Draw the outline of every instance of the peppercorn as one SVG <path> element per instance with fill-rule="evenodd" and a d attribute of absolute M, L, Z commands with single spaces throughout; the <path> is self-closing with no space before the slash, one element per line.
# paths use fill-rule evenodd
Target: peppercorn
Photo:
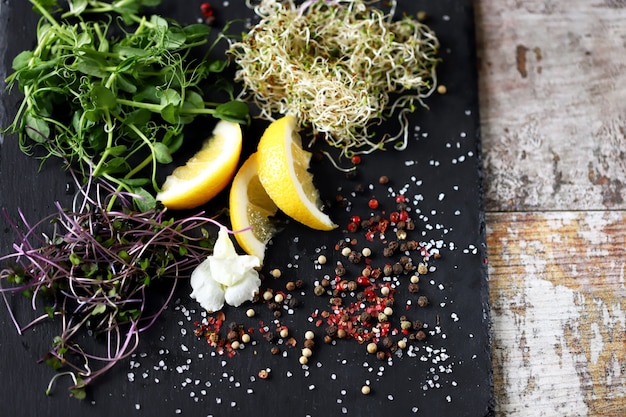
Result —
<path fill-rule="evenodd" d="M 280 270 L 280 269 L 275 268 L 271 270 L 270 273 L 271 274 L 273 278 L 278 279 L 282 274 Z"/>
<path fill-rule="evenodd" d="M 261 379 L 267 379 L 269 376 L 270 372 L 267 370 L 260 370 L 258 374 L 258 377 Z"/>
<path fill-rule="evenodd" d="M 278 319 L 278 318 L 282 317 L 282 312 L 279 310 L 277 310 L 273 312 L 273 314 L 274 318 Z"/>
<path fill-rule="evenodd" d="M 370 342 L 366 347 L 367 352 L 371 354 L 373 354 L 377 352 L 378 350 L 377 344 L 373 342 Z"/>
<path fill-rule="evenodd" d="M 392 266 L 392 270 L 394 275 L 398 275 L 404 272 L 404 268 L 400 263 L 396 263 Z"/>
<path fill-rule="evenodd" d="M 419 320 L 414 320 L 413 323 L 413 329 L 417 331 L 422 329 L 423 327 L 423 322 Z"/>
<path fill-rule="evenodd" d="M 381 312 L 379 314 L 378 312 L 378 317 L 377 317 L 379 322 L 384 322 L 388 321 L 388 317 L 385 313 Z"/>
<path fill-rule="evenodd" d="M 412 324 L 410 321 L 406 320 L 401 320 L 400 322 L 400 326 L 402 330 L 411 330 L 412 326 Z"/>
<path fill-rule="evenodd" d="M 347 288 L 349 291 L 353 291 L 357 290 L 358 286 L 358 283 L 355 281 L 349 281 L 347 287 Z"/>
<path fill-rule="evenodd" d="M 378 351 L 376 354 L 377 359 L 381 361 L 382 361 L 386 359 L 386 353 L 383 351 Z"/>
<path fill-rule="evenodd" d="M 396 236 L 399 240 L 403 240 L 406 239 L 407 235 L 406 231 L 401 229 L 396 232 Z"/>
<path fill-rule="evenodd" d="M 270 351 L 272 355 L 278 355 L 281 351 L 279 347 L 275 346 L 273 347 L 272 347 Z"/>
<path fill-rule="evenodd" d="M 419 297 L 417 302 L 419 307 L 426 307 L 429 303 L 428 298 L 425 296 L 423 295 Z"/>
<path fill-rule="evenodd" d="M 334 338 L 328 335 L 325 335 L 324 337 L 324 341 L 327 345 L 328 344 L 332 343 L 333 339 Z"/>
<path fill-rule="evenodd" d="M 378 182 L 380 183 L 378 184 L 384 185 L 388 183 L 389 182 L 389 178 L 387 176 L 383 175 L 384 176 L 380 176 Z"/>
<path fill-rule="evenodd" d="M 418 249 L 419 246 L 417 242 L 413 240 L 407 242 L 407 248 L 410 252 L 411 251 Z"/>
<path fill-rule="evenodd" d="M 384 248 L 383 249 L 383 256 L 386 257 L 392 257 L 394 254 L 394 250 L 390 248 L 386 247 Z"/>
<path fill-rule="evenodd" d="M 363 193 L 365 190 L 365 186 L 361 183 L 359 183 L 354 186 L 354 191 L 357 193 Z"/>
<path fill-rule="evenodd" d="M 419 274 L 423 275 L 428 273 L 428 269 L 426 265 L 424 263 L 420 263 L 417 270 Z"/>
<path fill-rule="evenodd" d="M 359 319 L 359 321 L 364 324 L 369 323 L 372 319 L 372 314 L 366 311 L 364 311 L 360 314 Z"/>
<path fill-rule="evenodd" d="M 347 332 L 343 329 L 338 329 L 336 334 L 337 338 L 342 339 L 346 337 L 347 336 Z"/>
<path fill-rule="evenodd" d="M 390 349 L 394 344 L 393 340 L 389 337 L 384 337 L 382 340 L 382 344 L 386 349 Z"/>
<path fill-rule="evenodd" d="M 419 292 L 419 284 L 411 282 L 408 286 L 408 289 L 409 293 L 414 294 Z"/>
<path fill-rule="evenodd" d="M 281 293 L 279 293 L 275 295 L 274 300 L 277 303 L 283 303 L 284 299 L 284 295 Z"/>
<path fill-rule="evenodd" d="M 250 335 L 246 333 L 241 336 L 241 342 L 244 343 L 249 343 L 251 341 L 251 337 Z"/>
<path fill-rule="evenodd" d="M 404 266 L 404 272 L 408 273 L 409 272 L 413 271 L 414 267 L 412 263 L 413 262 L 407 262 Z"/>
<path fill-rule="evenodd" d="M 275 311 L 280 310 L 281 306 L 281 305 L 275 302 L 272 302 L 268 304 L 268 308 L 272 311 Z"/>
<path fill-rule="evenodd" d="M 370 277 L 374 279 L 378 279 L 380 277 L 381 273 L 381 272 L 380 268 L 375 268 L 377 269 L 372 269 L 370 273 Z"/>
<path fill-rule="evenodd" d="M 358 264 L 361 260 L 361 255 L 359 252 L 352 250 L 348 257 L 348 259 L 349 261 L 354 264 Z"/>
<path fill-rule="evenodd" d="M 331 337 L 333 337 L 337 336 L 338 332 L 338 328 L 334 325 L 329 325 L 326 329 L 326 334 Z"/>
<path fill-rule="evenodd" d="M 292 309 L 298 306 L 299 306 L 299 301 L 297 299 L 293 298 L 291 298 L 290 300 L 289 298 L 288 304 L 289 308 L 293 308 Z"/>
<path fill-rule="evenodd" d="M 239 340 L 239 334 L 237 331 L 233 330 L 229 330 L 227 334 L 227 340 L 230 342 L 232 342 L 236 340 Z"/>
<path fill-rule="evenodd" d="M 392 266 L 389 264 L 388 264 L 384 266 L 383 270 L 383 274 L 386 276 L 390 276 L 392 274 L 393 270 Z"/>
<path fill-rule="evenodd" d="M 271 343 L 277 342 L 276 341 L 277 337 L 275 333 L 271 331 L 269 332 L 267 332 L 264 336 L 265 340 Z"/>
<path fill-rule="evenodd" d="M 292 281 L 290 281 L 286 283 L 285 287 L 287 291 L 292 291 L 296 289 L 296 286 L 294 282 Z"/>
<path fill-rule="evenodd" d="M 337 306 L 341 306 L 343 302 L 341 298 L 342 297 L 332 297 L 331 300 L 331 304 Z"/>
<path fill-rule="evenodd" d="M 335 268 L 335 274 L 340 277 L 346 274 L 346 269 L 342 266 L 340 265 Z"/>
<path fill-rule="evenodd" d="M 317 285 L 314 289 L 314 294 L 317 296 L 321 296 L 326 293 L 326 291 L 324 287 L 320 285 Z"/>
<path fill-rule="evenodd" d="M 415 335 L 415 339 L 419 341 L 422 341 L 426 339 L 426 334 L 423 330 L 419 330 Z"/>
<path fill-rule="evenodd" d="M 313 348 L 315 344 L 314 340 L 310 339 L 305 339 L 304 343 L 304 347 L 309 349 L 313 349 Z"/>
<path fill-rule="evenodd" d="M 194 334 L 196 337 L 200 337 L 203 336 L 204 332 L 205 331 L 201 328 L 199 327 L 194 329 Z"/>
<path fill-rule="evenodd" d="M 328 287 L 330 284 L 330 280 L 328 278 L 324 278 L 320 281 L 320 285 L 323 287 Z"/>
<path fill-rule="evenodd" d="M 369 385 L 363 385 L 361 388 L 361 393 L 364 395 L 369 395 L 371 393 L 371 389 Z"/>

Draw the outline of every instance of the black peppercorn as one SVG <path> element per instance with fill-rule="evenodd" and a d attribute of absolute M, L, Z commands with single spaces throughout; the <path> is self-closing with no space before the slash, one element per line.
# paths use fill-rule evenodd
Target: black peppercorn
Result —
<path fill-rule="evenodd" d="M 425 307 L 427 306 L 429 302 L 427 297 L 422 295 L 422 296 L 419 297 L 417 302 L 419 307 Z"/>

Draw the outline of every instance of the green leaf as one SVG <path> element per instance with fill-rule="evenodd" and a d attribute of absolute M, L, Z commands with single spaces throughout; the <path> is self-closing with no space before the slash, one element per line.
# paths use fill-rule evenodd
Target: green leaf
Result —
<path fill-rule="evenodd" d="M 166 145 L 160 142 L 153 143 L 153 145 L 157 161 L 162 164 L 167 164 L 172 163 L 173 159 L 169 149 Z"/>
<path fill-rule="evenodd" d="M 118 73 L 116 77 L 116 84 L 118 88 L 127 93 L 133 94 L 137 91 L 137 87 L 134 81 L 125 75 L 121 73 Z"/>
<path fill-rule="evenodd" d="M 187 38 L 187 42 L 195 42 L 200 41 L 207 38 L 211 31 L 211 27 L 205 24 L 201 24 L 191 24 L 184 27 L 183 30 Z"/>
<path fill-rule="evenodd" d="M 98 305 L 94 307 L 91 313 L 91 315 L 96 315 L 101 314 L 105 312 L 107 307 L 105 304 L 98 304 Z"/>
<path fill-rule="evenodd" d="M 132 191 L 139 196 L 133 200 L 134 203 L 140 211 L 144 212 L 153 209 L 156 205 L 156 201 L 153 195 L 147 191 L 143 188 L 137 188 Z"/>
<path fill-rule="evenodd" d="M 32 51 L 27 50 L 20 53 L 13 59 L 12 64 L 12 68 L 17 71 L 28 66 L 33 55 Z"/>
<path fill-rule="evenodd" d="M 162 91 L 160 97 L 160 104 L 164 106 L 168 105 L 172 105 L 177 106 L 181 103 L 182 99 L 178 91 L 171 89 L 167 89 Z"/>
<path fill-rule="evenodd" d="M 117 102 L 115 94 L 109 89 L 104 86 L 96 84 L 93 87 L 91 91 L 91 97 L 93 101 L 97 108 L 102 109 L 113 110 L 117 107 Z"/>
<path fill-rule="evenodd" d="M 84 56 L 80 56 L 80 60 L 77 61 L 76 66 L 77 71 L 87 75 L 103 79 L 109 76 L 107 71 L 101 68 L 107 63 L 102 63 L 94 59 Z"/>
<path fill-rule="evenodd" d="M 184 139 L 184 135 L 176 129 L 170 129 L 165 135 L 162 141 L 162 143 L 166 144 L 172 154 L 176 152 L 182 146 Z"/>
<path fill-rule="evenodd" d="M 49 318 L 53 318 L 54 316 L 55 310 L 54 308 L 49 306 L 45 306 L 44 309 L 44 310 Z"/>
<path fill-rule="evenodd" d="M 26 132 L 29 138 L 33 140 L 38 143 L 45 143 L 50 136 L 50 129 L 47 122 L 43 119 L 36 116 L 30 113 L 26 113 L 24 117 L 25 125 L 27 127 Z"/>
<path fill-rule="evenodd" d="M 210 72 L 217 73 L 221 73 L 228 66 L 228 62 L 225 60 L 210 60 L 212 61 L 207 61 L 207 67 L 209 71 Z"/>
<path fill-rule="evenodd" d="M 127 146 L 123 145 L 117 145 L 119 146 L 110 147 L 109 149 L 109 153 L 113 156 L 118 156 L 122 155 L 127 152 Z"/>
<path fill-rule="evenodd" d="M 167 122 L 172 124 L 176 124 L 180 123 L 180 117 L 179 108 L 173 104 L 169 104 L 162 108 L 160 113 L 162 118 Z"/>
<path fill-rule="evenodd" d="M 86 397 L 86 391 L 84 387 L 76 387 L 78 388 L 74 388 L 70 389 L 70 395 L 75 398 L 79 400 L 84 400 Z"/>
<path fill-rule="evenodd" d="M 250 122 L 250 118 L 248 106 L 245 102 L 234 100 L 219 105 L 216 107 L 214 116 L 220 119 L 232 122 L 247 124 Z"/>
<path fill-rule="evenodd" d="M 121 182 L 127 185 L 132 188 L 136 188 L 141 187 L 150 183 L 150 179 L 146 178 L 129 178 L 125 179 L 122 179 Z"/>
<path fill-rule="evenodd" d="M 193 91 L 187 91 L 186 94 L 186 99 L 184 105 L 185 108 L 189 108 L 202 109 L 205 107 L 203 97 L 199 94 Z"/>
<path fill-rule="evenodd" d="M 69 3 L 70 11 L 68 12 L 72 15 L 77 16 L 79 15 L 87 8 L 88 4 L 88 0 L 70 0 Z"/>
<path fill-rule="evenodd" d="M 143 126 L 149 122 L 151 118 L 151 112 L 146 109 L 137 109 L 127 114 L 123 122 L 127 125 Z"/>

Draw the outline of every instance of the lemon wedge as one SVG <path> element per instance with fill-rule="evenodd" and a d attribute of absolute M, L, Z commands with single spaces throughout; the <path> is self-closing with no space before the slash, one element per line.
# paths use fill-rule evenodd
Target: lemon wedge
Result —
<path fill-rule="evenodd" d="M 251 229 L 235 233 L 234 235 L 239 245 L 247 254 L 257 256 L 263 264 L 266 245 L 276 232 L 276 228 L 270 218 L 277 213 L 278 207 L 271 199 L 263 187 L 258 176 L 258 161 L 257 154 L 255 153 L 248 158 L 237 172 L 231 186 L 229 198 L 229 209 L 232 229 L 236 231 L 251 227 Z"/>
<path fill-rule="evenodd" d="M 282 212 L 295 220 L 313 229 L 320 230 L 331 230 L 337 227 L 326 213 L 321 211 L 322 203 L 318 191 L 313 182 L 313 176 L 308 170 L 312 154 L 302 148 L 301 139 L 298 130 L 297 119 L 293 116 L 287 115 L 271 123 L 265 131 L 260 140 L 257 148 L 258 168 L 258 175 L 261 183 L 269 196 Z"/>
<path fill-rule="evenodd" d="M 195 208 L 211 200 L 230 183 L 236 171 L 242 148 L 242 132 L 239 124 L 227 121 L 221 120 L 216 124 L 211 136 L 204 143 L 201 149 L 182 166 L 177 167 L 166 179 L 156 197 L 167 208 L 177 210 Z"/>

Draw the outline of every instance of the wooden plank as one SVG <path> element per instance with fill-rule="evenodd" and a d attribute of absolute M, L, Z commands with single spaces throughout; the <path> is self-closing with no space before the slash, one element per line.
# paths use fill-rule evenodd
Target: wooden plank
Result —
<path fill-rule="evenodd" d="M 477 0 L 475 4 L 479 62 L 479 71 L 487 210 L 564 210 L 621 209 L 626 208 L 624 193 L 626 165 L 626 107 L 626 54 L 624 50 L 626 35 L 626 9 L 624 1 L 611 0 L 597 1 L 574 0 L 565 2 L 542 0 Z"/>
<path fill-rule="evenodd" d="M 489 213 L 487 217 L 487 233 L 492 321 L 494 374 L 498 415 L 515 416 L 542 415 L 593 416 L 620 416 L 626 408 L 626 288 L 624 284 L 626 261 L 626 211 L 609 212 Z"/>

